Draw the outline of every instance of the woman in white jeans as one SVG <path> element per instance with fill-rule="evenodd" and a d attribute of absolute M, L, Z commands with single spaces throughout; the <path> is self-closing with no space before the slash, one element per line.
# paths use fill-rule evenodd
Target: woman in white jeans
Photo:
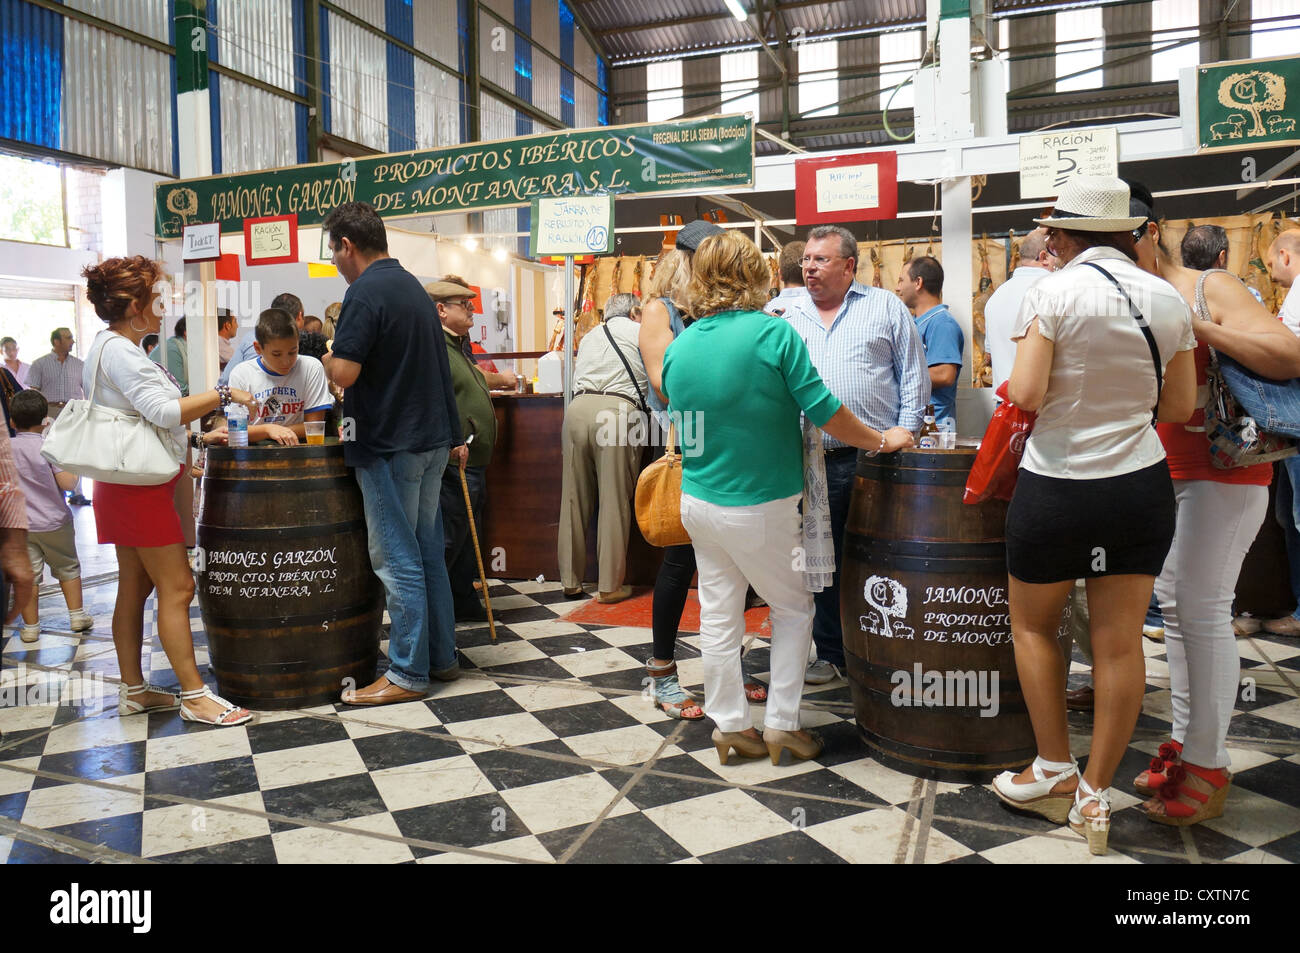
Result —
<path fill-rule="evenodd" d="M 787 748 L 795 759 L 815 758 L 821 751 L 821 740 L 800 729 L 799 708 L 811 632 L 814 603 L 796 563 L 802 528 L 798 508 L 803 486 L 803 457 L 800 412 L 832 436 L 873 453 L 911 446 L 912 433 L 899 427 L 882 433 L 864 425 L 829 392 L 809 360 L 805 345 L 787 322 L 762 312 L 770 273 L 756 245 L 737 230 L 706 238 L 695 251 L 693 276 L 686 292 L 697 320 L 668 346 L 663 364 L 662 391 L 698 437 L 701 452 L 683 458 L 682 520 L 693 541 L 698 568 L 702 650 L 705 673 L 705 713 L 716 722 L 713 740 L 724 765 L 732 749 L 745 758 L 769 754 L 775 764 Z M 739 651 L 744 632 L 743 614 L 747 581 L 769 605 L 772 629 L 771 675 L 763 736 L 753 727 L 743 684 Z"/>
<path fill-rule="evenodd" d="M 1164 617 L 1174 721 L 1171 738 L 1133 784 L 1149 800 L 1142 806 L 1151 821 L 1182 827 L 1221 816 L 1230 785 L 1226 736 L 1236 697 L 1240 665 L 1231 619 L 1231 605 L 1242 562 L 1266 515 L 1271 463 L 1223 470 L 1212 465 L 1202 408 L 1184 425 L 1162 423 L 1159 428 L 1175 489 L 1176 527 L 1173 544 L 1155 587 Z M 1300 376 L 1300 340 L 1258 304 L 1241 281 L 1224 271 L 1201 272 L 1178 265 L 1163 245 L 1153 211 L 1145 208 L 1147 220 L 1138 233 L 1139 265 L 1170 282 L 1194 310 L 1195 352 L 1199 405 L 1204 405 L 1208 348 L 1213 347 L 1267 378 L 1284 379 Z M 1198 306 L 1198 285 L 1204 298 Z"/>

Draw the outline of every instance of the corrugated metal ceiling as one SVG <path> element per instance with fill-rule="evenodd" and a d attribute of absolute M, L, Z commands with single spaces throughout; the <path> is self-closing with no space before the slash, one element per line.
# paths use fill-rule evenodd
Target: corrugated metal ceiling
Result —
<path fill-rule="evenodd" d="M 736 21 L 728 12 L 723 0 L 659 0 L 651 5 L 642 0 L 574 0 L 574 5 L 614 66 L 628 61 L 724 48 L 755 42 L 755 36 L 749 25 L 760 25 L 752 12 L 748 24 Z M 777 7 L 787 35 L 795 36 L 884 29 L 894 26 L 921 24 L 925 18 L 925 0 L 834 0 L 825 3 L 806 0 L 778 0 Z M 992 0 L 993 13 L 1025 12 L 1037 7 L 1060 6 L 1070 0 Z M 771 4 L 764 4 L 761 25 L 770 43 L 778 41 L 778 28 L 769 16 Z M 741 0 L 747 9 L 754 10 L 754 0 Z"/>

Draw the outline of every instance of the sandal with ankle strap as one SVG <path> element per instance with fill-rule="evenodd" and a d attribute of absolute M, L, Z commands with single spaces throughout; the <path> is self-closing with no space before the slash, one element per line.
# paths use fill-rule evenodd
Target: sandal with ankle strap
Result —
<path fill-rule="evenodd" d="M 1051 765 L 1040 756 L 1031 765 L 1034 782 L 1015 782 L 1016 772 L 1006 771 L 993 779 L 992 786 L 995 794 L 1010 807 L 1037 814 L 1057 824 L 1065 823 L 1074 800 L 1075 791 L 1052 793 L 1056 784 L 1078 774 L 1078 763 L 1072 759 L 1069 767 L 1049 776 L 1045 765 Z"/>
<path fill-rule="evenodd" d="M 228 715 L 241 709 L 205 687 L 205 688 L 180 692 L 180 715 L 182 720 L 222 727 L 231 727 L 246 723 L 253 718 L 251 711 L 242 716 L 234 720 L 226 720 Z M 197 699 L 205 697 L 210 699 L 225 707 L 224 711 L 214 719 L 210 719 L 199 716 L 184 705 L 184 701 Z"/>
<path fill-rule="evenodd" d="M 666 666 L 654 666 L 652 658 L 646 660 L 646 670 L 652 681 L 653 704 L 672 719 L 693 721 L 704 719 L 704 712 L 702 707 L 694 697 L 680 687 L 675 661 Z"/>
<path fill-rule="evenodd" d="M 178 709 L 181 705 L 180 697 L 174 693 L 152 684 L 143 684 L 132 686 L 122 684 L 119 688 L 119 699 L 118 710 L 119 716 L 124 716 L 155 711 L 169 711 Z M 147 705 L 130 699 L 145 694 L 168 695 L 174 700 L 170 703 Z"/>
<path fill-rule="evenodd" d="M 1106 854 L 1108 836 L 1110 825 L 1110 805 L 1104 788 L 1099 792 L 1092 788 L 1080 774 L 1079 783 L 1068 818 L 1070 828 L 1086 839 L 1090 854 L 1098 856 Z M 1081 810 L 1090 803 L 1097 803 L 1099 812 L 1094 815 L 1085 815 Z"/>
<path fill-rule="evenodd" d="M 1171 765 L 1166 771 L 1164 783 L 1155 791 L 1156 799 L 1163 804 L 1164 813 L 1156 813 L 1148 806 L 1151 802 L 1143 805 L 1143 810 L 1149 820 L 1171 826 L 1188 826 L 1221 816 L 1231 783 L 1231 775 L 1226 768 L 1208 769 L 1186 762 Z M 1190 774 L 1210 786 L 1211 791 L 1207 793 L 1185 783 Z M 1183 798 L 1189 798 L 1199 804 L 1188 803 Z"/>
<path fill-rule="evenodd" d="M 1166 783 L 1167 777 L 1166 772 L 1167 768 L 1180 762 L 1183 744 L 1173 739 L 1160 745 L 1156 756 L 1152 760 L 1149 767 L 1137 776 L 1132 783 L 1137 792 L 1147 798 L 1154 797 L 1157 789 Z"/>

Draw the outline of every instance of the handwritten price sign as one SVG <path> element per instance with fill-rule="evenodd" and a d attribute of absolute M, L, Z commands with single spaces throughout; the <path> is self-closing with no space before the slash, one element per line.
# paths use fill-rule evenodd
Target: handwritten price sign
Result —
<path fill-rule="evenodd" d="M 530 256 L 555 255 L 609 254 L 613 247 L 613 199 L 608 195 L 566 198 L 543 198 L 532 203 L 530 246 Z"/>
<path fill-rule="evenodd" d="M 260 265 L 298 262 L 298 232 L 296 215 L 244 219 L 245 258 L 248 265 Z"/>
<path fill-rule="evenodd" d="M 1020 137 L 1020 190 L 1022 199 L 1055 197 L 1069 179 L 1079 175 L 1116 177 L 1118 168 L 1118 142 L 1116 128 L 1110 127 L 1073 130 L 1057 133 L 1024 135 Z"/>

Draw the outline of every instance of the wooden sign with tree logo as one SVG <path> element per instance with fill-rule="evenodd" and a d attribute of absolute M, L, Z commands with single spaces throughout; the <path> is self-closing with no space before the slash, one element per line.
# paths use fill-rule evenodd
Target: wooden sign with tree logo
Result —
<path fill-rule="evenodd" d="M 1200 151 L 1234 150 L 1300 144 L 1300 58 L 1237 61 L 1197 66 L 1197 116 Z"/>

